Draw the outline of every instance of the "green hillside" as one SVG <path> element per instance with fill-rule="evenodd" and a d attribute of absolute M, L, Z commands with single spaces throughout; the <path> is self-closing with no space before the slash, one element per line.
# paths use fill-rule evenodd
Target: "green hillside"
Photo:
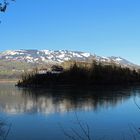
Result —
<path fill-rule="evenodd" d="M 21 74 L 25 71 L 27 71 L 32 70 L 35 66 L 35 65 L 24 62 L 9 61 L 1 60 L 0 61 L 0 79 L 15 79 L 19 78 Z"/>

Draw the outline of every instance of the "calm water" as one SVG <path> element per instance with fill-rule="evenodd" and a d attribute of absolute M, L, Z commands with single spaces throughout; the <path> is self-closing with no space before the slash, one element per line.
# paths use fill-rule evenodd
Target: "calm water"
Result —
<path fill-rule="evenodd" d="M 11 128 L 8 135 L 7 140 L 70 140 L 70 136 L 74 137 L 77 140 L 81 140 L 80 136 L 85 140 L 87 140 L 82 127 L 88 134 L 88 129 L 91 140 L 129 140 L 140 139 L 139 129 L 140 127 L 140 111 L 136 105 L 135 101 L 140 105 L 140 87 L 117 87 L 89 89 L 80 90 L 75 88 L 71 88 L 51 89 L 46 90 L 40 89 L 20 89 L 16 87 L 12 84 L 0 84 L 0 119 L 6 123 L 6 127 L 5 125 L 0 132 L 1 135 L 7 132 L 11 125 Z"/>

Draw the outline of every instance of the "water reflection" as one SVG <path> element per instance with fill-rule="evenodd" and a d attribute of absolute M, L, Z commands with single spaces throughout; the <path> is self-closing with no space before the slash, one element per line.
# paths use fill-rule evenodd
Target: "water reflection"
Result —
<path fill-rule="evenodd" d="M 104 88 L 82 89 L 78 89 L 67 87 L 63 88 L 51 89 L 22 89 L 16 88 L 12 85 L 9 86 L 5 85 L 0 85 L 0 111 L 3 112 L 12 114 L 23 113 L 41 113 L 50 114 L 55 113 L 57 112 L 62 113 L 70 111 L 83 110 L 85 111 L 90 110 L 98 111 L 103 108 L 106 108 L 113 107 L 124 102 L 124 101 L 128 99 L 132 96 L 134 96 L 139 93 L 139 88 L 125 87 L 121 88 L 123 87 Z"/>

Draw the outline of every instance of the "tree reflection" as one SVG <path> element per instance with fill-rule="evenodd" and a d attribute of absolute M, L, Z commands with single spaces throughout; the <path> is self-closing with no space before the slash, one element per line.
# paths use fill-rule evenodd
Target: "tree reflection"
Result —
<path fill-rule="evenodd" d="M 37 113 L 35 112 L 43 113 L 47 115 L 48 114 L 57 113 L 55 112 L 62 113 L 72 111 L 81 111 L 79 110 L 86 111 L 92 110 L 95 111 L 99 111 L 102 109 L 107 109 L 110 107 L 114 107 L 124 102 L 130 98 L 130 97 L 135 96 L 140 93 L 139 87 L 106 87 L 86 88 L 83 89 L 79 88 L 80 89 L 73 87 L 66 87 L 51 89 L 39 89 L 41 88 L 36 89 L 18 88 L 12 87 L 12 86 L 8 88 L 3 86 L 2 88 L 1 86 L 0 99 L 0 110 L 7 113 Z"/>

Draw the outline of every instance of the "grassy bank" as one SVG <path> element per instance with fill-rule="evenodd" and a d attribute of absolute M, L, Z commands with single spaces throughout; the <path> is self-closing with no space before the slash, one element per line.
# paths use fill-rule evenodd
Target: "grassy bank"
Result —
<path fill-rule="evenodd" d="M 18 79 L 0 79 L 0 83 L 17 83 Z"/>

